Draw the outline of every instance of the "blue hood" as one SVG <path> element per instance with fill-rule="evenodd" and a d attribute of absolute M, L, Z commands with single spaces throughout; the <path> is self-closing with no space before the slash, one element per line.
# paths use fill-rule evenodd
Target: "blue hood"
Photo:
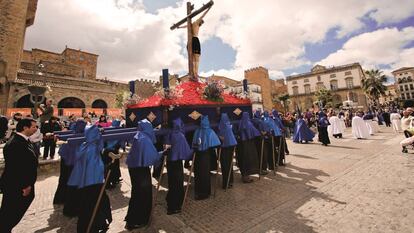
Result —
<path fill-rule="evenodd" d="M 210 148 L 219 146 L 221 144 L 219 139 L 215 132 L 210 128 L 210 124 L 209 121 L 208 116 L 202 116 L 200 126 L 194 133 L 192 144 L 193 144 L 193 148 L 197 149 L 199 151 L 204 151 Z"/>
<path fill-rule="evenodd" d="M 232 127 L 232 124 L 231 124 L 228 116 L 227 113 L 222 113 L 218 128 L 219 130 L 219 135 L 222 140 L 222 147 L 229 147 L 237 145 L 237 142 L 234 135 Z"/>

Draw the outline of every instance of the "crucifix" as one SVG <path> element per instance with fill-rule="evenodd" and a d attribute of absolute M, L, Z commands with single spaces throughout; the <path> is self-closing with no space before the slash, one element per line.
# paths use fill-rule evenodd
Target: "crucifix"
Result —
<path fill-rule="evenodd" d="M 194 5 L 187 1 L 187 16 L 183 19 L 171 26 L 170 29 L 173 30 L 177 28 L 187 28 L 187 40 L 188 62 L 189 76 L 192 81 L 198 81 L 198 71 L 199 61 L 201 53 L 201 49 L 200 42 L 198 38 L 198 34 L 200 26 L 204 23 L 203 19 L 208 12 L 214 4 L 213 0 L 204 5 L 199 9 L 193 12 L 191 11 L 194 9 Z M 192 18 L 198 15 L 203 12 L 205 12 L 196 21 L 192 22 Z M 182 24 L 187 23 L 186 26 Z"/>

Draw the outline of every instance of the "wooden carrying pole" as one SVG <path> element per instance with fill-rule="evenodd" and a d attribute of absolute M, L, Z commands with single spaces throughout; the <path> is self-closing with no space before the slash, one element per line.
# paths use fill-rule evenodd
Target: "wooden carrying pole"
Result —
<path fill-rule="evenodd" d="M 183 201 L 181 209 L 183 210 L 185 203 L 188 193 L 191 182 L 191 178 L 194 166 L 195 159 L 196 153 L 194 152 L 192 160 L 192 162 L 189 175 L 187 182 L 187 185 Z"/>

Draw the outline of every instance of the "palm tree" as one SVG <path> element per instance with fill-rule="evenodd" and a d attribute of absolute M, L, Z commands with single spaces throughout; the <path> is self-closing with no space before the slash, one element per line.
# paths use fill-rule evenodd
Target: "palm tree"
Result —
<path fill-rule="evenodd" d="M 387 88 L 384 84 L 387 80 L 386 74 L 385 76 L 382 71 L 381 71 L 377 69 L 375 70 L 369 70 L 365 71 L 365 77 L 363 77 L 361 81 L 362 83 L 362 88 L 370 101 L 374 106 L 377 106 L 379 97 L 385 95 Z"/>
<path fill-rule="evenodd" d="M 285 114 L 288 110 L 288 102 L 290 98 L 289 94 L 284 94 L 286 95 L 279 96 L 278 99 L 283 105 L 285 112 Z"/>

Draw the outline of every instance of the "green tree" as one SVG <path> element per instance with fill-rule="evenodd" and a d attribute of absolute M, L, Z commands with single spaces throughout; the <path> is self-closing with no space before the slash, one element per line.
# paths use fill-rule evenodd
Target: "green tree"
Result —
<path fill-rule="evenodd" d="M 117 93 L 115 99 L 115 104 L 117 108 L 123 108 L 124 106 L 124 104 L 128 97 L 129 93 L 130 92 L 125 91 L 121 91 Z"/>
<path fill-rule="evenodd" d="M 285 112 L 285 114 L 288 110 L 288 106 L 290 97 L 289 94 L 285 94 L 277 97 L 278 99 L 282 104 L 284 108 Z"/>
<path fill-rule="evenodd" d="M 314 95 L 317 100 L 317 101 L 322 103 L 322 107 L 333 107 L 333 106 L 332 102 L 333 98 L 331 91 L 324 88 L 317 90 Z"/>
<path fill-rule="evenodd" d="M 361 80 L 362 84 L 362 88 L 371 103 L 372 104 L 376 106 L 379 104 L 378 100 L 380 96 L 385 95 L 387 88 L 384 84 L 387 80 L 386 74 L 385 76 L 382 71 L 378 70 L 368 70 L 366 71 L 365 72 L 365 77 Z"/>

